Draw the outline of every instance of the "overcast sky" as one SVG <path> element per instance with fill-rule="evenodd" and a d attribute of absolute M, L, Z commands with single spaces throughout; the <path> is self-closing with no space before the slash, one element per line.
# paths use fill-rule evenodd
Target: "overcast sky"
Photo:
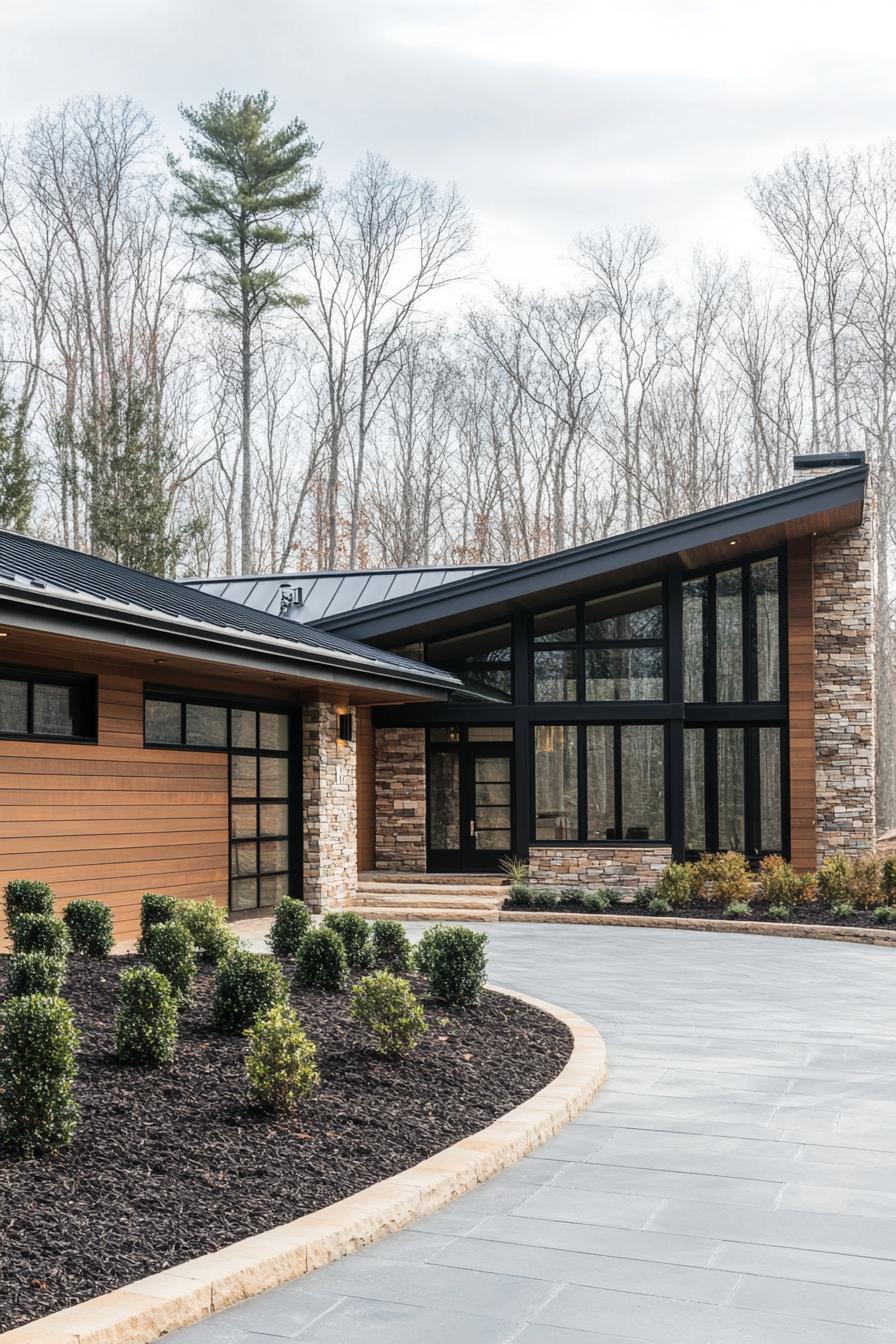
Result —
<path fill-rule="evenodd" d="M 300 115 L 323 146 L 319 161 L 329 177 L 339 178 L 365 149 L 376 150 L 411 173 L 457 183 L 476 214 L 482 260 L 500 278 L 534 285 L 557 283 L 572 234 L 610 224 L 651 221 L 667 242 L 668 270 L 683 271 L 695 243 L 736 256 L 763 248 L 743 193 L 751 173 L 772 167 L 793 148 L 825 142 L 838 149 L 896 136 L 896 5 L 875 0 L 600 0 L 0 0 L 0 123 L 22 125 L 37 110 L 77 93 L 130 93 L 146 105 L 171 143 L 179 136 L 177 103 L 199 103 L 223 86 L 249 92 L 265 85 L 277 96 L 282 116 Z"/>

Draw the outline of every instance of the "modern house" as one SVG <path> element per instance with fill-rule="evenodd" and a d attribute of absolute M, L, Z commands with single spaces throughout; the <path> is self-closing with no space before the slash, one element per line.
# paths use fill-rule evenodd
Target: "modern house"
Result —
<path fill-rule="evenodd" d="M 632 886 L 652 880 L 667 862 L 714 849 L 783 853 L 807 870 L 832 851 L 870 849 L 875 839 L 871 513 L 860 455 L 797 458 L 800 478 L 791 486 L 523 563 L 171 582 L 12 533 L 0 533 L 0 881 L 15 876 L 46 877 L 60 896 L 97 895 L 115 907 L 122 936 L 134 931 L 140 894 L 149 888 L 214 897 L 237 914 L 267 909 L 289 890 L 317 909 L 353 902 L 359 872 L 487 873 L 509 854 L 528 858 L 533 880 Z"/>

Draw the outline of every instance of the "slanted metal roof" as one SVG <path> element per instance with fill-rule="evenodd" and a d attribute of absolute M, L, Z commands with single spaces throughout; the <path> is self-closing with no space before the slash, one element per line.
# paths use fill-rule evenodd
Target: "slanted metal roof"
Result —
<path fill-rule="evenodd" d="M 369 569 L 349 571 L 317 571 L 183 580 L 184 585 L 275 615 L 280 613 L 282 591 L 293 592 L 301 588 L 301 604 L 293 604 L 288 612 L 290 621 L 315 622 L 434 589 L 503 567 L 491 565 L 466 565 L 462 566 L 416 566 L 405 568 Z"/>
<path fill-rule="evenodd" d="M 167 634 L 178 633 L 195 639 L 212 638 L 219 642 L 231 635 L 235 662 L 239 662 L 238 647 L 255 646 L 259 651 L 294 656 L 297 660 L 424 684 L 449 690 L 459 686 L 455 677 L 421 663 L 335 635 L 172 581 L 81 552 L 0 528 L 0 597 L 42 599 L 45 605 L 76 609 L 86 615 L 103 615 L 130 624 L 165 627 Z"/>

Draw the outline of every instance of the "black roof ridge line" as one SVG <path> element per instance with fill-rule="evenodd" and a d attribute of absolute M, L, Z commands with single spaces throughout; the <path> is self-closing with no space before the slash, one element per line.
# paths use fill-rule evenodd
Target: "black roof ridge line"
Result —
<path fill-rule="evenodd" d="M 798 499 L 854 482 L 867 480 L 870 469 L 867 463 L 807 478 L 775 489 L 748 496 L 636 529 L 524 561 L 507 563 L 499 567 L 513 572 L 515 576 L 559 569 L 591 554 L 611 553 L 616 549 L 623 551 L 642 543 L 648 538 L 659 539 L 678 530 L 694 527 L 714 516 L 721 522 L 742 512 L 748 514 L 786 499 Z M 357 609 L 320 619 L 310 624 L 329 633 L 338 633 L 340 626 L 358 625 L 378 612 L 393 613 L 431 601 L 454 599 L 487 586 L 487 575 L 476 575 L 444 587 L 390 598 L 364 609 Z"/>
<path fill-rule="evenodd" d="M 257 582 L 276 579 L 325 578 L 347 578 L 385 574 L 395 574 L 429 572 L 441 572 L 454 569 L 481 569 L 488 570 L 510 567 L 516 562 L 497 561 L 493 562 L 462 562 L 447 564 L 433 564 L 338 570 L 314 570 L 284 571 L 238 575 L 214 575 L 203 578 L 193 576 L 170 581 L 185 586 L 192 586 L 214 583 Z"/>

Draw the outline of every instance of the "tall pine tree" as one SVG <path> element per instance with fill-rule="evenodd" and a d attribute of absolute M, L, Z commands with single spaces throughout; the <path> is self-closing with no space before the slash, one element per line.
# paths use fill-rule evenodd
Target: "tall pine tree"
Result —
<path fill-rule="evenodd" d="M 251 422 L 254 331 L 267 309 L 303 301 L 299 295 L 288 292 L 287 281 L 291 255 L 305 240 L 299 218 L 316 200 L 320 188 L 308 181 L 309 165 L 317 149 L 301 120 L 292 120 L 279 130 L 272 126 L 276 102 L 265 90 L 250 96 L 222 90 L 213 100 L 195 109 L 183 106 L 179 109 L 191 132 L 183 138 L 192 164 L 182 165 L 173 158 L 168 162 L 180 189 L 175 203 L 207 264 L 201 277 L 221 317 L 239 330 L 241 361 L 241 571 L 252 569 L 252 487 Z"/>

